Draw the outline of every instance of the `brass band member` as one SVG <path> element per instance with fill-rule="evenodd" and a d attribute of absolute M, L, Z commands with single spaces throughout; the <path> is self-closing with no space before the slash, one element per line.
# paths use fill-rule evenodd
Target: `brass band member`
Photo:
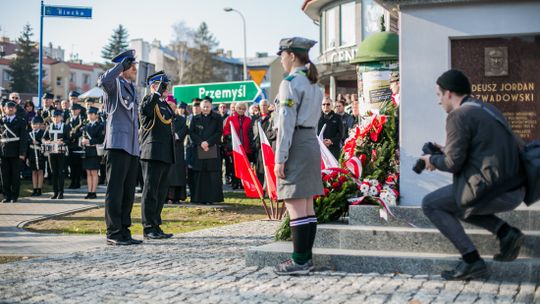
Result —
<path fill-rule="evenodd" d="M 71 115 L 69 119 L 66 123 L 70 128 L 70 136 L 68 144 L 69 152 L 68 164 L 70 169 L 70 177 L 71 181 L 69 189 L 79 189 L 81 185 L 82 163 L 82 159 L 84 152 L 81 146 L 79 146 L 79 139 L 82 135 L 82 128 L 84 123 L 84 119 L 81 114 L 82 106 L 76 103 L 71 106 Z"/>
<path fill-rule="evenodd" d="M 98 117 L 98 109 L 94 107 L 90 107 L 88 111 L 88 123 L 83 127 L 81 143 L 84 149 L 85 155 L 83 162 L 83 167 L 86 171 L 87 175 L 88 193 L 85 197 L 85 199 L 97 199 L 96 190 L 98 183 L 98 173 L 101 161 L 101 156 L 98 155 L 97 146 L 102 144 L 104 140 L 104 125 L 100 121 Z"/>
<path fill-rule="evenodd" d="M 39 116 L 35 116 L 31 122 L 31 127 L 32 129 L 29 133 L 29 143 L 27 155 L 28 155 L 27 162 L 32 171 L 32 176 L 33 192 L 31 196 L 42 196 L 42 188 L 44 176 L 45 160 L 44 155 L 42 151 L 42 141 L 44 133 L 43 124 L 43 119 Z"/>
<path fill-rule="evenodd" d="M 0 166 L 2 178 L 2 184 L 4 196 L 2 203 L 17 202 L 20 190 L 20 174 L 23 162 L 26 156 L 27 142 L 27 124 L 25 118 L 16 116 L 17 104 L 12 101 L 8 101 L 5 105 L 3 111 L 5 115 L 0 123 L 0 154 L 1 162 Z"/>
<path fill-rule="evenodd" d="M 64 185 L 64 171 L 66 148 L 65 144 L 69 139 L 70 129 L 69 125 L 63 123 L 63 113 L 60 109 L 53 112 L 52 122 L 48 127 L 43 137 L 46 146 L 49 153 L 48 159 L 52 174 L 53 189 L 54 193 L 51 199 L 63 199 Z"/>

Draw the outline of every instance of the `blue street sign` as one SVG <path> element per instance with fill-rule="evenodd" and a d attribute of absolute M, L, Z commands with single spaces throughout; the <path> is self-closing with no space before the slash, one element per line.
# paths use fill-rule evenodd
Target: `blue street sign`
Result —
<path fill-rule="evenodd" d="M 92 7 L 81 7 L 59 6 L 50 6 L 46 5 L 45 8 L 45 16 L 52 17 L 60 17 L 83 18 L 92 18 Z"/>

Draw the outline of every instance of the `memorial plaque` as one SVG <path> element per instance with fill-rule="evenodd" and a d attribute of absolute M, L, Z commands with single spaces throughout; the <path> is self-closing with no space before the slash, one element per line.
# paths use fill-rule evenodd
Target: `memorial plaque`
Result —
<path fill-rule="evenodd" d="M 462 70 L 470 79 L 472 86 L 472 94 L 475 98 L 492 104 L 501 110 L 509 122 L 514 132 L 527 141 L 540 138 L 540 35 L 532 35 L 528 36 L 521 36 L 469 39 L 451 39 L 451 67 Z"/>

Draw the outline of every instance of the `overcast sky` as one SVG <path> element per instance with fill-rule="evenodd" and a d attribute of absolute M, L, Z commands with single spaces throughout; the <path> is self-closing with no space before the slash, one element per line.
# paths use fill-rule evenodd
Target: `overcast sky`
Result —
<path fill-rule="evenodd" d="M 108 41 L 114 28 L 121 24 L 127 28 L 130 39 L 142 38 L 150 43 L 154 38 L 162 41 L 162 44 L 168 44 L 173 37 L 172 25 L 183 20 L 188 27 L 197 28 L 201 22 L 205 21 L 219 42 L 219 48 L 233 51 L 233 57 L 243 57 L 242 21 L 238 13 L 222 11 L 224 7 L 231 7 L 243 12 L 247 26 L 247 50 L 249 58 L 257 52 L 267 52 L 272 54 L 276 52 L 280 38 L 294 36 L 301 36 L 318 41 L 319 29 L 301 10 L 302 0 L 169 0 L 152 1 L 132 0 L 48 0 L 44 4 L 53 5 L 84 6 L 93 8 L 93 18 L 89 20 L 85 19 L 60 18 L 46 17 L 44 21 L 44 44 L 48 45 L 51 41 L 55 47 L 59 45 L 65 49 L 66 61 L 72 52 L 79 54 L 79 58 L 86 62 L 94 61 L 102 62 L 101 49 Z M 22 0 L 14 1 L 0 0 L 2 9 L 0 9 L 0 35 L 15 39 L 20 35 L 24 24 L 29 23 L 34 31 L 34 40 L 39 41 L 39 26 L 40 0 Z M 313 59 L 319 53 L 316 46 L 311 54 Z"/>

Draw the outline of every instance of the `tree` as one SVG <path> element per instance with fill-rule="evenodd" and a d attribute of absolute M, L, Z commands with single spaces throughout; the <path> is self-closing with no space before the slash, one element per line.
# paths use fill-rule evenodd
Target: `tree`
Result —
<path fill-rule="evenodd" d="M 190 65 L 189 66 L 188 83 L 202 83 L 216 81 L 220 80 L 216 70 L 219 70 L 218 62 L 214 60 L 215 53 L 212 51 L 220 44 L 210 32 L 206 23 L 203 21 L 193 35 L 193 48 L 190 49 L 189 56 Z"/>
<path fill-rule="evenodd" d="M 16 92 L 35 93 L 37 89 L 38 78 L 36 66 L 38 62 L 38 56 L 37 51 L 35 48 L 35 43 L 30 39 L 33 35 L 31 26 L 28 24 L 24 26 L 23 31 L 17 42 L 18 44 L 18 49 L 16 53 L 16 57 L 10 64 L 8 72 L 11 77 L 11 90 Z"/>
<path fill-rule="evenodd" d="M 191 65 L 190 56 L 190 49 L 193 48 L 194 42 L 194 30 L 186 25 L 185 22 L 181 21 L 173 25 L 173 31 L 174 35 L 173 39 L 171 43 L 171 48 L 176 54 L 178 59 L 175 68 L 177 76 L 178 82 L 180 84 L 187 83 L 189 78 L 187 74 L 189 70 Z"/>
<path fill-rule="evenodd" d="M 105 60 L 109 61 L 117 55 L 122 52 L 128 49 L 129 44 L 128 41 L 128 34 L 127 29 L 120 24 L 117 28 L 113 30 L 113 33 L 109 39 L 109 44 L 103 47 L 101 55 Z"/>

